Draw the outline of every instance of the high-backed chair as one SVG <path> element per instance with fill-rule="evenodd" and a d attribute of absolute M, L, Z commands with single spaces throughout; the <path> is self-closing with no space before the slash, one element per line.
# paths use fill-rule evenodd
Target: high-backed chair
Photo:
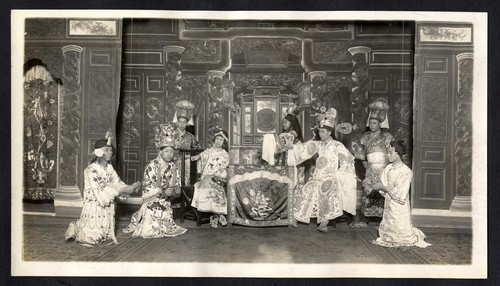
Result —
<path fill-rule="evenodd" d="M 185 169 L 185 164 L 186 154 L 190 154 L 190 156 L 194 156 L 202 152 L 204 150 L 200 150 L 180 149 L 181 157 L 181 208 L 179 217 L 182 224 L 186 218 L 197 222 L 197 226 L 201 226 L 201 224 L 210 222 L 210 214 L 198 211 L 198 210 L 190 205 L 192 201 L 194 193 L 194 184 L 199 180 L 199 176 L 197 172 L 196 162 L 190 162 L 190 171 L 189 182 L 186 182 Z"/>

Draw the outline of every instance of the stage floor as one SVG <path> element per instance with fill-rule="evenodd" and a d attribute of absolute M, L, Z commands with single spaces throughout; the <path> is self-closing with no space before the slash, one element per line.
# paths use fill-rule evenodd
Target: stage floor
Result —
<path fill-rule="evenodd" d="M 457 229 L 422 228 L 432 246 L 426 249 L 412 248 L 391 249 L 370 244 L 377 236 L 376 225 L 371 224 L 365 229 L 350 229 L 346 223 L 339 223 L 336 228 L 330 227 L 328 234 L 317 232 L 315 222 L 309 225 L 301 224 L 296 228 L 288 227 L 257 228 L 237 226 L 213 229 L 207 224 L 197 227 L 193 221 L 186 221 L 181 225 L 188 228 L 188 232 L 178 237 L 172 238 L 151 239 L 133 238 L 129 234 L 125 234 L 120 230 L 129 223 L 124 220 L 117 220 L 116 234 L 120 245 L 100 245 L 93 248 L 82 247 L 75 242 L 64 242 L 64 234 L 70 221 L 75 219 L 41 215 L 23 215 L 23 242 L 22 255 L 24 261 L 66 261 L 141 262 L 213 262 L 236 263 L 355 263 L 378 264 L 471 264 L 472 235 L 470 230 Z"/>

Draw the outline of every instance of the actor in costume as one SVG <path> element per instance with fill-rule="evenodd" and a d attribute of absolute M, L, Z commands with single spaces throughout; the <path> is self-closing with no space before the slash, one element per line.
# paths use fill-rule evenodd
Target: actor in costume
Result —
<path fill-rule="evenodd" d="M 213 213 L 210 219 L 211 227 L 216 228 L 219 224 L 223 226 L 227 226 L 227 221 L 225 216 L 227 213 L 227 199 L 225 187 L 227 180 L 227 169 L 229 162 L 229 157 L 228 153 L 223 147 L 228 140 L 228 135 L 226 131 L 220 130 L 214 134 L 213 146 L 207 149 L 198 155 L 191 157 L 191 161 L 201 160 L 198 165 L 201 170 L 201 180 L 194 185 L 195 189 L 192 202 L 192 206 L 202 212 Z"/>
<path fill-rule="evenodd" d="M 361 137 L 358 143 L 353 143 L 353 149 L 355 158 L 364 161 L 364 165 L 366 169 L 365 177 L 362 184 L 365 193 L 359 198 L 360 202 L 361 210 L 355 218 L 350 226 L 355 228 L 366 227 L 367 223 L 366 217 L 382 217 L 383 212 L 384 200 L 374 185 L 380 181 L 380 175 L 388 163 L 385 151 L 386 146 L 395 138 L 387 131 L 388 127 L 387 111 L 389 107 L 387 103 L 384 99 L 378 99 L 369 105 L 370 111 L 368 125 L 369 130 Z"/>
<path fill-rule="evenodd" d="M 188 230 L 179 226 L 174 222 L 172 209 L 169 197 L 180 194 L 180 179 L 179 172 L 175 164 L 172 160 L 175 152 L 173 138 L 162 134 L 157 136 L 156 146 L 159 150 L 158 156 L 147 165 L 144 172 L 143 190 L 142 195 L 143 202 L 140 209 L 132 215 L 131 221 L 128 227 L 122 230 L 125 233 L 132 233 L 133 237 L 153 238 L 170 237 L 174 237 L 185 233 Z"/>
<path fill-rule="evenodd" d="M 173 122 L 177 127 L 175 138 L 174 137 L 176 150 L 183 149 L 193 149 L 198 147 L 198 144 L 194 135 L 187 131 L 186 128 L 193 125 L 193 115 L 194 105 L 189 101 L 185 100 L 181 100 L 175 104 L 175 108 L 176 112 L 174 116 Z M 190 172 L 189 155 L 187 155 L 185 166 L 185 182 L 189 182 Z M 181 169 L 181 163 L 182 157 L 179 151 L 175 151 L 174 160 L 179 170 Z"/>
<path fill-rule="evenodd" d="M 309 181 L 301 188 L 297 188 L 294 205 L 294 218 L 299 221 L 308 224 L 311 218 L 317 218 L 318 225 L 317 230 L 326 234 L 329 221 L 343 215 L 343 210 L 354 215 L 356 210 L 356 178 L 354 168 L 354 157 L 342 143 L 333 139 L 333 135 L 335 131 L 336 110 L 333 108 L 329 108 L 319 126 L 319 141 L 309 141 L 305 143 L 299 143 L 289 146 L 288 157 L 292 156 L 291 161 L 289 158 L 289 165 L 293 161 L 298 164 L 311 157 L 317 153 L 316 167 Z"/>
<path fill-rule="evenodd" d="M 97 141 L 94 146 L 95 148 L 94 153 L 96 156 L 88 167 L 84 171 L 84 182 L 83 205 L 81 215 L 79 220 L 71 222 L 65 234 L 65 240 L 75 239 L 79 244 L 89 247 L 103 242 L 109 239 L 116 244 L 118 244 L 115 234 L 115 209 L 114 200 L 117 195 L 128 195 L 141 185 L 139 181 L 131 185 L 126 185 L 119 177 L 110 162 L 113 154 L 112 139 L 109 133 L 107 135 L 108 139 L 102 139 Z"/>
<path fill-rule="evenodd" d="M 381 175 L 381 182 L 374 184 L 374 188 L 380 191 L 385 196 L 385 201 L 383 217 L 378 230 L 380 236 L 371 243 L 388 247 L 416 246 L 422 248 L 432 245 L 424 241 L 426 237 L 422 231 L 412 226 L 409 196 L 409 191 L 412 178 L 412 170 L 402 162 L 401 158 L 406 152 L 403 141 L 396 142 L 392 141 L 387 149 L 387 156 L 390 163 L 383 171 Z"/>

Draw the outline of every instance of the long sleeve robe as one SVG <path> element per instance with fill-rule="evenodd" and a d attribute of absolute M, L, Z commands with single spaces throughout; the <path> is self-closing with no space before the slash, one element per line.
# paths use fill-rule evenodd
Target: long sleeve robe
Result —
<path fill-rule="evenodd" d="M 342 215 L 344 211 L 354 214 L 356 213 L 356 179 L 354 167 L 354 157 L 341 142 L 334 140 L 327 141 L 310 141 L 303 143 L 294 144 L 294 148 L 289 151 L 288 156 L 288 165 L 299 164 L 317 154 L 316 167 L 311 179 L 302 187 L 298 187 L 294 196 L 294 216 L 296 220 L 306 223 L 309 223 L 311 217 L 317 217 L 319 224 L 323 221 L 333 219 Z"/>

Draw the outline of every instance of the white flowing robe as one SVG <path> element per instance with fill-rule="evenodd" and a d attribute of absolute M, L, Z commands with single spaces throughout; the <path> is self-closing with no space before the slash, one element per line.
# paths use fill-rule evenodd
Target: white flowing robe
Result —
<path fill-rule="evenodd" d="M 294 201 L 294 216 L 296 220 L 309 224 L 311 217 L 317 217 L 318 223 L 338 217 L 342 215 L 344 211 L 352 214 L 356 214 L 356 178 L 354 166 L 354 157 L 341 142 L 334 140 L 327 141 L 310 141 L 303 143 L 294 144 L 294 148 L 289 151 L 288 156 L 292 156 L 288 163 L 294 162 L 298 164 L 312 157 L 314 154 L 318 154 L 316 161 L 316 168 L 311 178 L 303 187 L 299 187 L 295 190 Z"/>
<path fill-rule="evenodd" d="M 431 245 L 423 240 L 427 238 L 422 231 L 412 226 L 411 217 L 409 195 L 409 190 L 412 178 L 412 170 L 404 164 L 397 167 L 390 163 L 383 171 L 380 178 L 383 185 L 387 188 L 387 192 L 384 194 L 385 200 L 383 217 L 379 227 L 379 237 L 372 243 L 387 247 L 416 246 L 424 248 Z"/>

